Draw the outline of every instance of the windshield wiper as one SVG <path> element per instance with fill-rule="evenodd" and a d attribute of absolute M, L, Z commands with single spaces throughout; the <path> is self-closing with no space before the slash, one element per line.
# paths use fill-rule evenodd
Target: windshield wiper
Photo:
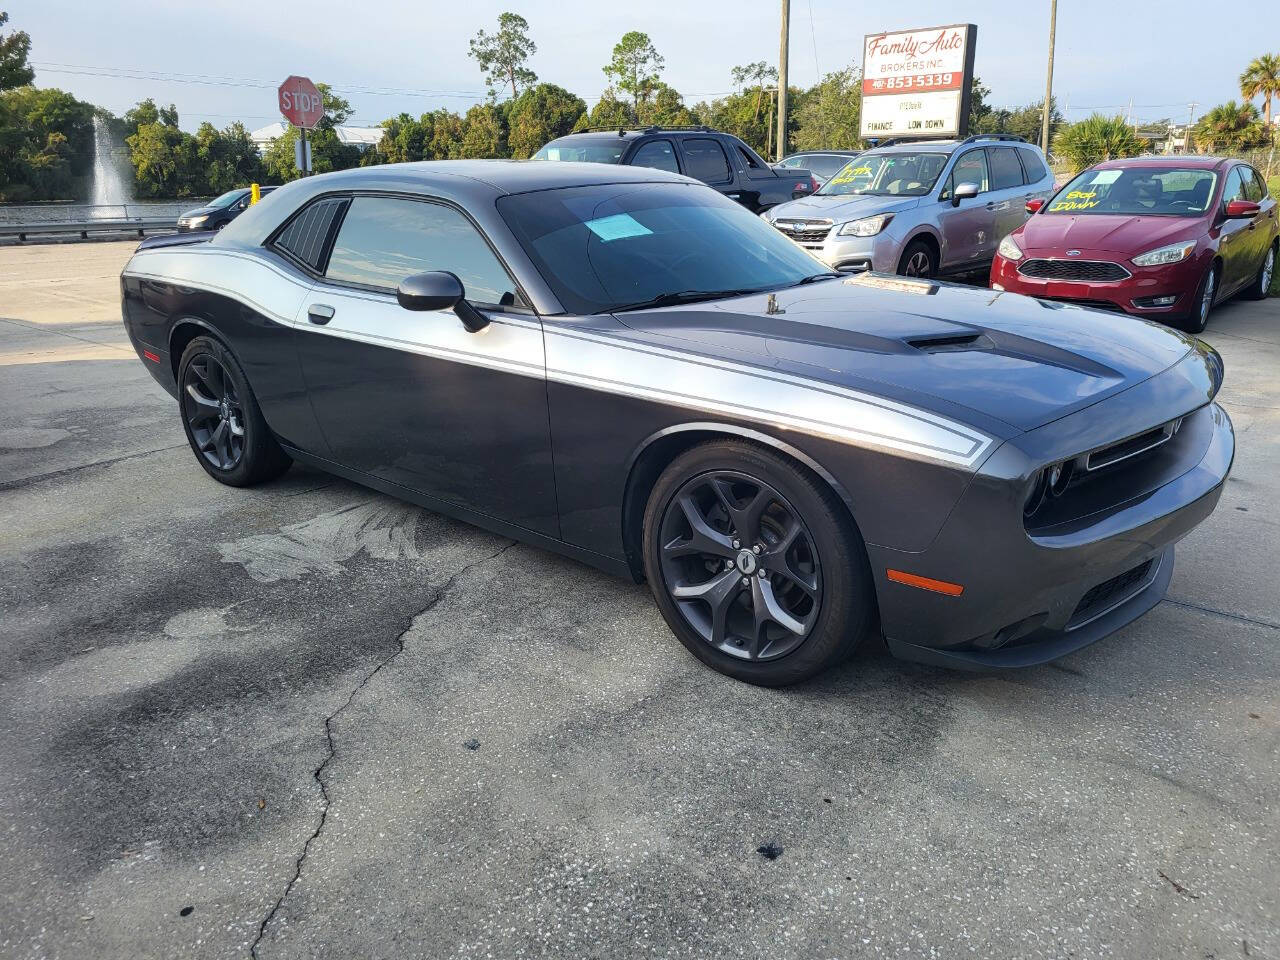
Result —
<path fill-rule="evenodd" d="M 826 279 L 839 278 L 844 275 L 834 271 L 803 277 L 790 286 L 800 286 Z"/>
<path fill-rule="evenodd" d="M 649 308 L 655 308 L 701 302 L 751 294 L 761 292 L 759 288 L 745 288 L 713 291 L 697 290 L 688 290 L 665 293 L 646 300 L 612 307 L 609 312 L 623 312 Z"/>

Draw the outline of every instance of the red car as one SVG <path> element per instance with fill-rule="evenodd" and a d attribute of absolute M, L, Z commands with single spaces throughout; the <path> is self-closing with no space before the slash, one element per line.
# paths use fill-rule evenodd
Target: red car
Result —
<path fill-rule="evenodd" d="M 1277 205 L 1260 174 L 1247 163 L 1223 158 L 1180 156 L 1136 158 L 1103 162 L 1079 174 L 1046 203 L 1036 198 L 1026 203 L 1029 219 L 1000 242 L 991 270 L 990 287 L 1052 300 L 1063 300 L 1176 324 L 1192 332 L 1203 331 L 1212 305 L 1241 291 L 1254 299 L 1267 296 L 1279 252 Z"/>

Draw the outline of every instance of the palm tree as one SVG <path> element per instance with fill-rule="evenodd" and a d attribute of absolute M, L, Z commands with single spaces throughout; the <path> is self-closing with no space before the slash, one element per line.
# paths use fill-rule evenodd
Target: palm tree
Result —
<path fill-rule="evenodd" d="M 1196 145 L 1206 152 L 1224 151 L 1235 152 L 1264 143 L 1267 135 L 1263 127 L 1256 107 L 1248 102 L 1237 104 L 1234 100 L 1210 110 L 1194 127 L 1193 135 Z"/>
<path fill-rule="evenodd" d="M 1138 135 L 1121 116 L 1109 117 L 1096 113 L 1086 119 L 1064 127 L 1053 141 L 1053 152 L 1067 159 L 1075 173 L 1101 161 L 1136 156 L 1148 148 L 1149 143 Z"/>
<path fill-rule="evenodd" d="M 1271 104 L 1273 96 L 1280 96 L 1280 56 L 1272 54 L 1265 54 L 1254 59 L 1240 76 L 1240 86 L 1242 97 L 1251 101 L 1254 97 L 1262 96 L 1264 100 L 1264 117 L 1269 133 L 1271 129 Z"/>

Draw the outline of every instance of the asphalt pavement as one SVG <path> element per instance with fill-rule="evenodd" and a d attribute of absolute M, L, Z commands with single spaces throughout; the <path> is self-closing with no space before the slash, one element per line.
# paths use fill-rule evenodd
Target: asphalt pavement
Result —
<path fill-rule="evenodd" d="M 1238 428 L 1238 459 L 1217 513 L 1180 546 L 1169 598 L 1129 629 L 1051 666 L 979 676 L 901 663 L 872 648 L 821 680 L 789 690 L 756 689 L 716 675 L 695 662 L 668 632 L 644 588 L 303 468 L 251 491 L 221 487 L 202 473 L 185 444 L 174 404 L 137 361 L 119 321 L 118 274 L 134 243 L 0 247 L 0 958 L 298 957 L 1079 958 L 1280 957 L 1280 298 L 1219 307 L 1205 335 L 1227 362 L 1222 401 Z"/>

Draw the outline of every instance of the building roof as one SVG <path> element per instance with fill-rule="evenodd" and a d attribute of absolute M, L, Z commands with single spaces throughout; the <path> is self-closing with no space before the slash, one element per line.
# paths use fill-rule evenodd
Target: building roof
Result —
<path fill-rule="evenodd" d="M 374 146 L 381 140 L 384 132 L 382 127 L 337 126 L 335 132 L 340 142 L 363 149 Z M 284 135 L 288 128 L 286 123 L 278 121 L 252 131 L 249 137 L 259 145 L 268 144 Z"/>

